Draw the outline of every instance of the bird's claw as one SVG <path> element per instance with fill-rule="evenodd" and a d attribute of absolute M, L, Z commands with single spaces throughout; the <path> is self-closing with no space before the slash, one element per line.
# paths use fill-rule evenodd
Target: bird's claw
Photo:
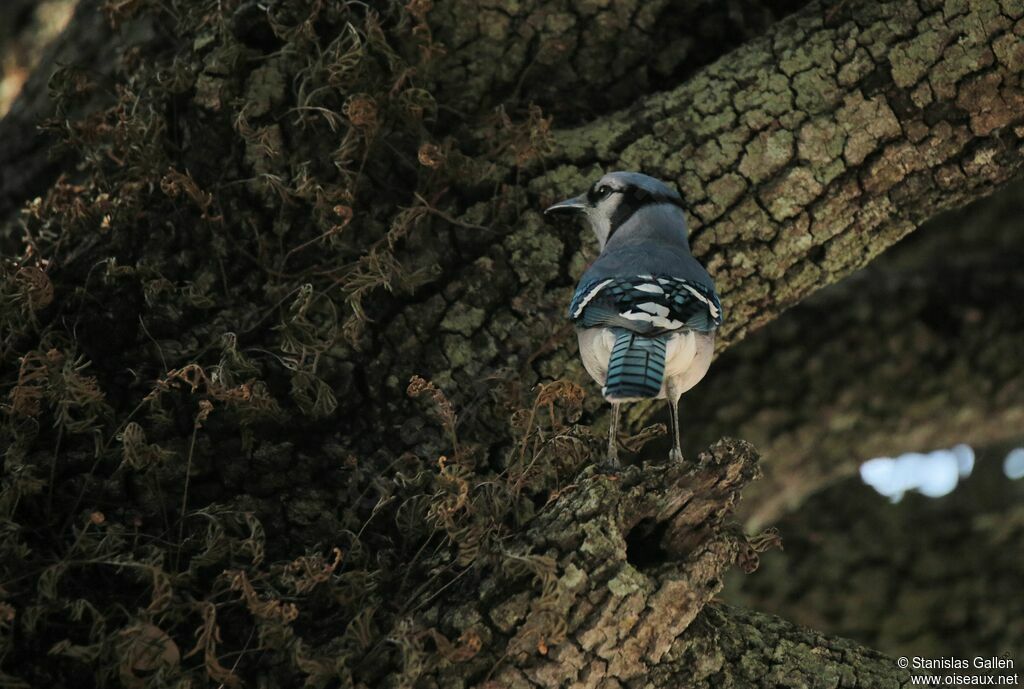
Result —
<path fill-rule="evenodd" d="M 596 463 L 595 466 L 600 473 L 615 474 L 619 472 L 621 467 L 618 455 L 617 448 L 611 446 L 604 460 Z"/>

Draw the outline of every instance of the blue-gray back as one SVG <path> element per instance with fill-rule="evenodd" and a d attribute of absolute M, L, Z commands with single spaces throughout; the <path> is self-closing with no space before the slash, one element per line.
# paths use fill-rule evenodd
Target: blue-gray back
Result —
<path fill-rule="evenodd" d="M 722 323 L 722 308 L 711 277 L 690 252 L 682 210 L 669 204 L 658 204 L 639 209 L 615 232 L 598 258 L 581 279 L 569 309 L 569 316 L 579 327 L 616 326 L 646 335 L 653 335 L 685 329 L 707 332 L 715 329 Z"/>

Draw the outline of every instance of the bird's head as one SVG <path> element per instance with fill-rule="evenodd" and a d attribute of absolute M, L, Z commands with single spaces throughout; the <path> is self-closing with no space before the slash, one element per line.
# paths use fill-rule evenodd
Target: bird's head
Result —
<path fill-rule="evenodd" d="M 659 180 L 644 174 L 635 172 L 611 172 L 600 178 L 583 194 L 554 204 L 544 211 L 545 215 L 562 214 L 583 215 L 589 223 L 597 238 L 601 251 L 612 238 L 636 213 L 657 207 L 661 211 L 655 227 L 649 227 L 647 223 L 633 223 L 640 232 L 678 233 L 677 238 L 686 243 L 687 236 L 682 198 L 676 190 Z"/>

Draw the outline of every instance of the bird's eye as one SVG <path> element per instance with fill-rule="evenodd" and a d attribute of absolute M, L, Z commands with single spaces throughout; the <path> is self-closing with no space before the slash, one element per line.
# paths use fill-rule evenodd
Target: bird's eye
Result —
<path fill-rule="evenodd" d="M 602 185 L 597 189 L 599 197 L 604 198 L 610 195 L 611 191 L 612 191 L 610 187 L 606 185 Z"/>

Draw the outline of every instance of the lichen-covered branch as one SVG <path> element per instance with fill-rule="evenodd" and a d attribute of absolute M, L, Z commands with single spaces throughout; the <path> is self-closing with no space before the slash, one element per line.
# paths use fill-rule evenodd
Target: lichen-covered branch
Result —
<path fill-rule="evenodd" d="M 673 90 L 653 96 L 607 119 L 555 136 L 561 151 L 551 161 L 570 164 L 532 182 L 531 188 L 547 194 L 553 184 L 575 189 L 593 174 L 587 165 L 635 169 L 678 181 L 691 210 L 694 249 L 717 279 L 731 317 L 723 332 L 722 347 L 738 340 L 814 290 L 863 265 L 930 216 L 987 194 L 1021 170 L 1024 102 L 1023 5 L 1016 2 L 922 3 L 896 1 L 813 5 L 774 26 L 766 37 L 749 42 Z"/>
<path fill-rule="evenodd" d="M 499 656 L 509 657 L 493 671 L 493 687 L 556 687 L 577 682 L 586 688 L 608 682 L 626 682 L 644 676 L 660 663 L 674 641 L 719 590 L 724 572 L 736 561 L 757 563 L 753 547 L 723 523 L 743 486 L 756 474 L 756 455 L 750 445 L 724 442 L 702 456 L 699 465 L 633 468 L 618 476 L 604 476 L 589 470 L 546 511 L 512 547 L 506 567 L 482 588 L 498 593 L 496 610 L 483 612 L 508 642 L 495 645 Z M 524 596 L 515 594 L 517 577 L 535 591 Z M 517 558 L 524 558 L 518 577 L 506 576 Z"/>
<path fill-rule="evenodd" d="M 757 567 L 758 551 L 774 544 L 772 535 L 749 541 L 725 521 L 742 488 L 756 474 L 756 455 L 751 445 L 722 440 L 689 465 L 632 467 L 613 477 L 588 469 L 535 518 L 523 535 L 506 543 L 504 560 L 479 586 L 480 593 L 447 613 L 427 611 L 423 617 L 443 620 L 442 636 L 484 647 L 486 652 L 435 671 L 438 686 L 476 686 L 488 689 L 639 687 L 774 686 L 775 672 L 802 677 L 816 687 L 824 676 L 842 676 L 850 687 L 874 687 L 900 683 L 906 677 L 893 660 L 845 641 L 830 638 L 766 616 L 707 606 L 735 561 L 749 571 Z"/>
<path fill-rule="evenodd" d="M 711 3 L 700 0 L 596 3 L 589 0 L 540 1 L 492 1 L 454 0 L 436 3 L 427 18 L 438 42 L 449 49 L 433 74 L 439 87 L 462 113 L 484 112 L 495 106 L 536 103 L 562 122 L 584 119 L 630 104 L 634 99 L 679 82 L 699 68 L 764 32 L 775 21 L 806 4 L 806 0 L 744 0 L 740 3 Z"/>
<path fill-rule="evenodd" d="M 656 689 L 671 689 L 682 686 L 702 689 L 795 686 L 823 689 L 836 686 L 867 689 L 878 687 L 900 687 L 908 685 L 907 671 L 899 668 L 894 658 L 849 640 L 824 634 L 771 615 L 720 604 L 705 608 L 688 630 L 682 634 L 668 655 L 670 659 L 646 678 Z"/>

